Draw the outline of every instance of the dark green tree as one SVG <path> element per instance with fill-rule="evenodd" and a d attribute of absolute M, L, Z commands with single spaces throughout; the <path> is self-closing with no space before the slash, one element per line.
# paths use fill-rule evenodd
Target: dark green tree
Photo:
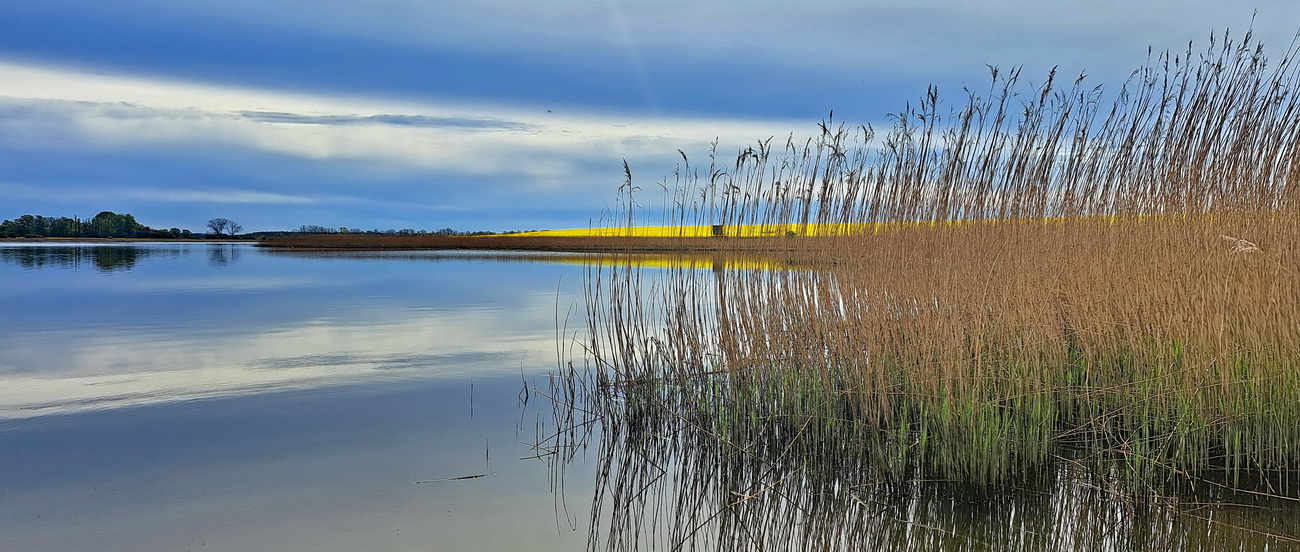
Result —
<path fill-rule="evenodd" d="M 103 211 L 98 214 L 90 221 L 87 235 L 94 237 L 110 237 L 114 238 L 135 237 L 138 232 L 146 229 L 136 221 L 131 214 L 117 214 L 111 211 Z"/>

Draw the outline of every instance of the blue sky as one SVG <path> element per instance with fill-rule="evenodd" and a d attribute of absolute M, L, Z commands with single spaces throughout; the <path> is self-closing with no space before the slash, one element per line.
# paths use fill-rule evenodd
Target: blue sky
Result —
<path fill-rule="evenodd" d="M 1279 56 L 1300 28 L 1300 3 L 1270 0 L 1249 4 L 1225 1 L 846 1 L 842 2 L 549 0 L 5 0 L 0 3 L 0 219 L 32 214 L 90 217 L 102 209 L 132 213 L 145 225 L 200 230 L 214 216 L 235 219 L 249 231 L 291 229 L 306 224 L 363 228 L 493 230 L 586 227 L 614 201 L 625 158 L 643 187 L 671 175 L 678 148 L 702 161 L 715 138 L 725 153 L 770 136 L 806 136 L 831 109 L 840 120 L 886 127 L 887 116 L 934 84 L 950 102 L 961 101 L 961 87 L 985 85 L 988 65 L 1024 67 L 1024 78 L 1038 82 L 1052 66 L 1115 90 L 1147 57 L 1147 49 L 1180 49 L 1229 28 L 1237 35 L 1249 28 Z"/>

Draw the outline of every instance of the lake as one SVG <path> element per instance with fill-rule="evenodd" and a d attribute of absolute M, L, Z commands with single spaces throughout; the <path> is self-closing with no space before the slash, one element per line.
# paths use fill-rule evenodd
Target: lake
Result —
<path fill-rule="evenodd" d="M 0 551 L 277 550 L 572 550 L 584 547 L 587 498 L 570 482 L 571 499 L 553 492 L 547 462 L 533 458 L 540 412 L 522 404 L 523 393 L 556 368 L 557 313 L 581 313 L 582 268 L 540 256 L 416 253 L 295 254 L 259 249 L 246 243 L 0 244 L 0 310 L 6 318 L 0 337 Z M 571 465 L 573 481 L 591 480 Z"/>
<path fill-rule="evenodd" d="M 614 261 L 579 255 L 464 252 L 297 252 L 257 248 L 247 243 L 42 243 L 0 243 L 0 483 L 1 551 L 381 551 L 750 549 L 1119 550 L 1291 550 L 1300 547 L 1300 503 L 1284 496 L 1266 499 L 1209 487 L 1187 497 L 1132 501 L 1104 475 L 1064 456 L 1022 484 L 979 493 L 941 481 L 886 482 L 869 462 L 872 442 L 849 424 L 814 424 L 774 402 L 731 403 L 705 357 L 680 356 L 703 372 L 665 385 L 619 372 L 638 361 L 596 365 L 577 343 L 595 343 L 636 356 L 664 345 L 655 338 L 617 343 L 630 327 L 653 335 L 670 320 L 714 331 L 729 289 L 727 275 L 741 269 L 781 275 L 804 269 L 768 261 L 657 256 L 621 257 Z M 682 301 L 677 307 L 650 299 L 656 289 Z"/>

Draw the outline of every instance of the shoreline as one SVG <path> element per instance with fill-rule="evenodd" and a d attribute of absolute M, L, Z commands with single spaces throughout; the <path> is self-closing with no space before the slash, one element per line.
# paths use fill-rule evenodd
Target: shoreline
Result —
<path fill-rule="evenodd" d="M 152 242 L 186 242 L 209 243 L 254 242 L 258 240 L 233 238 L 211 239 L 179 238 L 110 238 L 88 237 L 50 237 L 28 238 L 0 238 L 0 243 L 36 243 L 40 242 L 87 243 L 129 243 Z"/>
<path fill-rule="evenodd" d="M 339 250 L 362 251 L 407 250 L 487 250 L 591 253 L 740 252 L 793 252 L 807 250 L 814 239 L 797 240 L 752 238 L 738 239 L 704 238 L 597 237 L 516 236 L 508 235 L 478 236 L 385 236 L 363 235 L 321 235 L 270 239 L 257 243 L 258 247 L 285 250 Z"/>

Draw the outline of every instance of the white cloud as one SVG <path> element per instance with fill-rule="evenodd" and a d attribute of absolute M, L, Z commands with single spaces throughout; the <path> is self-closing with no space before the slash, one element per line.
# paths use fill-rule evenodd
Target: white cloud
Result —
<path fill-rule="evenodd" d="M 561 114 L 526 106 L 447 103 L 425 104 L 371 98 L 310 95 L 101 74 L 0 61 L 0 107 L 6 110 L 1 124 L 10 140 L 32 143 L 73 140 L 99 148 L 135 148 L 144 146 L 231 145 L 317 160 L 358 160 L 425 170 L 451 171 L 480 175 L 522 175 L 546 182 L 577 177 L 583 161 L 627 159 L 674 156 L 677 148 L 700 151 L 715 138 L 732 145 L 747 144 L 761 138 L 812 128 L 806 121 L 664 118 L 589 113 Z M 249 197 L 245 200 L 300 201 L 296 197 Z"/>

